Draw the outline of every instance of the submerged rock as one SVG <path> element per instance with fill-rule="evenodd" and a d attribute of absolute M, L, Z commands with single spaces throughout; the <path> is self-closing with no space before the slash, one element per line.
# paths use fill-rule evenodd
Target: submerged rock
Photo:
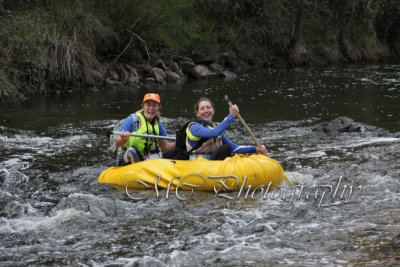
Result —
<path fill-rule="evenodd" d="M 1 169 L 0 172 L 0 185 L 3 184 L 4 180 L 5 182 L 6 176 L 7 178 L 10 174 L 8 170 L 6 169 Z"/>
<path fill-rule="evenodd" d="M 364 133 L 366 130 L 365 126 L 359 123 L 353 121 L 353 119 L 346 117 L 339 117 L 335 119 L 334 119 L 327 123 L 324 123 L 315 130 L 317 131 L 321 131 L 327 134 L 338 134 L 346 132 L 355 132 Z"/>
<path fill-rule="evenodd" d="M 394 237 L 392 241 L 393 243 L 393 244 L 390 250 L 392 252 L 399 252 L 400 250 L 400 233 L 395 237 Z"/>

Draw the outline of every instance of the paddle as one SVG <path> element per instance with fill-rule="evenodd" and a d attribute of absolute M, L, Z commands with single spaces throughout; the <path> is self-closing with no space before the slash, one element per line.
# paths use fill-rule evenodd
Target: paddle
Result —
<path fill-rule="evenodd" d="M 144 134 L 140 134 L 130 133 L 130 136 L 134 136 L 138 137 L 149 138 L 160 139 L 171 140 L 175 141 L 176 139 L 175 137 L 163 136 L 152 135 Z M 115 135 L 119 135 L 123 133 L 117 131 L 113 131 L 112 134 Z"/>
<path fill-rule="evenodd" d="M 261 147 L 260 143 L 258 141 L 254 135 L 253 134 L 249 127 L 248 127 L 246 123 L 240 114 L 237 115 L 239 116 L 237 116 L 242 124 L 245 128 L 256 144 L 257 147 Z M 231 101 L 230 101 L 228 96 L 226 94 L 225 96 L 225 100 L 229 103 L 227 104 L 231 107 L 233 105 Z"/>

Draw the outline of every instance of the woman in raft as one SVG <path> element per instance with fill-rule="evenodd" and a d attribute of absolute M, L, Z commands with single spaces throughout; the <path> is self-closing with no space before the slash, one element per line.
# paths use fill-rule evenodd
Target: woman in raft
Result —
<path fill-rule="evenodd" d="M 252 146 L 243 146 L 235 144 L 226 137 L 223 132 L 239 113 L 239 109 L 237 105 L 232 105 L 229 109 L 229 114 L 223 121 L 216 126 L 212 120 L 214 113 L 214 105 L 210 99 L 203 97 L 198 100 L 194 106 L 194 111 L 198 121 L 190 123 L 186 129 L 187 138 L 186 139 L 186 148 L 189 153 L 189 159 L 191 160 L 199 157 L 203 157 L 210 160 L 222 160 L 234 153 L 252 153 L 257 152 L 266 155 L 267 151 L 264 145 L 260 147 Z"/>
<path fill-rule="evenodd" d="M 169 136 L 160 120 L 159 112 L 161 104 L 159 95 L 154 93 L 149 93 L 144 96 L 142 103 L 142 108 L 133 114 L 129 115 L 123 122 L 118 131 L 122 133 L 115 139 L 115 145 L 118 149 L 117 156 L 117 162 L 118 166 L 122 166 L 137 162 L 154 158 L 161 158 L 161 152 L 159 146 L 163 152 L 175 148 L 175 143 L 171 143 L 164 139 L 157 139 L 159 140 L 149 138 L 130 136 L 130 133 L 163 136 Z"/>

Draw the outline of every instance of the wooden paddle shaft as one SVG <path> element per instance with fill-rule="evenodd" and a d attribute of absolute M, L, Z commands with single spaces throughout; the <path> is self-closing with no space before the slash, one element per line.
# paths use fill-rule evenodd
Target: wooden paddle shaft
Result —
<path fill-rule="evenodd" d="M 253 134 L 249 127 L 248 127 L 246 123 L 240 114 L 237 115 L 239 116 L 237 116 L 240 121 L 247 131 L 256 144 L 257 147 L 261 147 L 260 143 L 258 141 L 254 135 Z M 231 101 L 230 101 L 228 96 L 226 94 L 225 96 L 225 100 L 229 103 L 227 104 L 231 107 L 233 105 Z"/>

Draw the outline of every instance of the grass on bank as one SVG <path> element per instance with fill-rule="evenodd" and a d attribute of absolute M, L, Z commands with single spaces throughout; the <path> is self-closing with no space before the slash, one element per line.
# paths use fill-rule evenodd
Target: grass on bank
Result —
<path fill-rule="evenodd" d="M 105 66 L 114 61 L 132 64 L 145 62 L 151 57 L 170 57 L 176 55 L 189 55 L 193 53 L 202 53 L 214 55 L 225 53 L 240 57 L 250 63 L 258 65 L 268 65 L 273 58 L 285 56 L 286 49 L 293 35 L 295 20 L 299 4 L 303 0 L 284 0 L 280 1 L 252 0 L 239 1 L 213 0 L 78 0 L 0 1 L 0 101 L 16 100 L 32 93 L 46 93 L 52 90 L 78 90 L 94 79 L 93 70 L 103 74 L 106 70 Z M 387 53 L 385 39 L 393 50 L 400 47 L 400 29 L 395 25 L 400 25 L 400 4 L 394 0 L 379 1 L 375 0 L 344 1 L 320 0 L 304 0 L 304 9 L 300 27 L 300 34 L 295 51 L 300 62 L 313 61 L 301 55 L 317 55 L 327 58 L 327 64 L 344 58 L 338 40 L 340 25 L 344 25 L 344 42 L 350 60 L 375 60 L 381 55 Z M 340 24 L 342 18 L 346 18 L 345 24 Z"/>
<path fill-rule="evenodd" d="M 208 30 L 201 30 L 206 27 L 200 17 L 195 18 L 191 9 L 191 1 L 151 1 L 123 0 L 110 5 L 105 1 L 87 1 L 77 5 L 71 5 L 71 1 L 58 1 L 57 4 L 48 2 L 46 7 L 37 7 L 34 11 L 24 9 L 11 12 L 0 12 L 2 22 L 0 26 L 0 56 L 3 60 L 1 65 L 3 85 L 0 89 L 0 101 L 14 101 L 19 99 L 22 94 L 33 92 L 40 93 L 58 90 L 77 89 L 94 79 L 93 70 L 105 74 L 104 63 L 111 62 L 117 58 L 121 61 L 129 63 L 143 63 L 138 61 L 148 60 L 145 48 L 151 47 L 150 53 L 169 50 L 171 54 L 182 53 L 196 49 L 212 52 L 217 49 L 217 43 L 213 38 L 211 31 L 212 27 Z M 133 38 L 132 44 L 122 55 L 121 53 L 131 40 L 133 34 L 139 38 Z"/>
<path fill-rule="evenodd" d="M 89 14 L 65 12 L 63 16 L 52 14 L 39 9 L 34 12 L 22 12 L 2 17 L 3 22 L 0 28 L 0 56 L 3 60 L 0 67 L 2 71 L 0 93 L 0 100 L 18 100 L 21 95 L 28 94 L 32 92 L 45 93 L 49 88 L 61 90 L 66 87 L 78 87 L 81 83 L 91 79 L 90 70 L 99 68 L 99 63 L 96 56 L 96 41 L 100 39 L 98 35 L 104 31 L 96 18 Z"/>

